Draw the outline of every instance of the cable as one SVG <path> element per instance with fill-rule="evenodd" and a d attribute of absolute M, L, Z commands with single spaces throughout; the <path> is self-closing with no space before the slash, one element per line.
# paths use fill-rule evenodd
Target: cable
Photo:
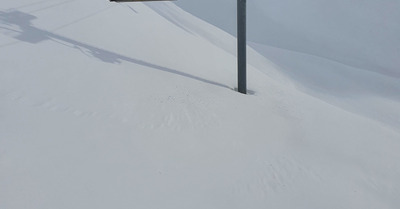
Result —
<path fill-rule="evenodd" d="M 78 0 L 66 0 L 68 1 L 59 2 L 61 3 L 53 4 L 53 5 L 42 8 L 35 10 L 29 12 L 29 13 L 33 13 L 45 10 L 59 6 L 65 4 L 70 3 Z"/>

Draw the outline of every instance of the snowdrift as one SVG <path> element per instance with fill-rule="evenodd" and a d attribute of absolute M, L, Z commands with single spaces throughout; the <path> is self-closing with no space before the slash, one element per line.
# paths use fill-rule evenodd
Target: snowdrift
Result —
<path fill-rule="evenodd" d="M 314 55 L 336 61 L 354 67 L 399 78 L 400 74 L 399 68 L 400 64 L 400 22 L 400 2 L 389 0 L 380 1 L 370 0 L 358 0 L 350 1 L 344 0 L 330 1 L 301 0 L 294 2 L 290 0 L 254 0 L 248 2 L 248 32 L 249 40 L 257 43 Z M 225 30 L 232 34 L 236 34 L 236 0 L 221 0 L 217 1 L 207 0 L 201 1 L 191 0 L 177 1 L 177 4 L 188 11 Z"/>
<path fill-rule="evenodd" d="M 395 128 L 400 127 L 400 22 L 400 3 L 396 1 L 351 1 L 341 0 L 329 2 L 324 1 L 304 0 L 294 2 L 289 0 L 255 0 L 248 2 L 248 35 L 251 46 L 273 63 L 304 92 L 338 107 L 379 121 Z M 236 34 L 236 0 L 205 1 L 188 0 L 175 2 L 182 8 L 233 34 Z"/>
<path fill-rule="evenodd" d="M 111 4 L 106 1 L 86 0 L 23 0 L 19 1 L 3 0 L 0 11 L 0 208 L 12 209 L 73 208 L 211 208 L 398 208 L 400 191 L 400 131 L 390 123 L 337 107 L 299 88 L 298 83 L 281 69 L 299 56 L 282 57 L 281 62 L 266 58 L 249 47 L 249 83 L 250 95 L 241 95 L 234 91 L 236 80 L 235 38 L 221 30 L 194 17 L 171 3 L 129 4 Z M 268 48 L 263 51 L 279 54 L 279 50 Z M 391 112 L 398 107 L 383 106 Z M 379 89 L 378 95 L 386 98 Z"/>

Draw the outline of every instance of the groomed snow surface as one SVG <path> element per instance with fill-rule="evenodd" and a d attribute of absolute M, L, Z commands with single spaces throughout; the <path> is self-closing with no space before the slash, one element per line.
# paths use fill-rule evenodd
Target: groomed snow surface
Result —
<path fill-rule="evenodd" d="M 331 18 L 338 17 L 338 23 L 352 22 L 354 13 L 361 28 L 337 25 L 319 31 L 320 22 L 304 22 L 296 24 L 278 15 L 274 16 L 277 27 L 270 29 L 277 35 L 260 40 L 252 39 L 248 48 L 248 96 L 236 93 L 236 38 L 215 26 L 217 22 L 207 23 L 191 15 L 190 5 L 181 5 L 188 13 L 173 3 L 165 2 L 119 4 L 93 0 L 3 0 L 0 6 L 0 209 L 122 209 L 128 208 L 149 209 L 314 209 L 371 209 L 400 208 L 400 82 L 398 61 L 400 29 L 398 21 L 399 5 L 396 1 L 385 1 L 379 11 L 371 10 L 374 1 L 366 1 L 361 8 L 352 2 L 341 6 L 342 12 L 337 14 L 324 4 L 305 0 L 289 13 L 308 19 L 301 12 L 303 8 L 325 9 Z M 346 35 L 375 27 L 380 30 L 372 35 L 363 34 L 354 44 Z M 261 13 L 270 15 L 271 10 L 285 6 L 284 1 L 264 1 L 272 4 L 269 10 L 257 0 Z M 363 42 L 370 45 L 364 51 L 358 50 Z M 377 15 L 362 18 L 365 10 Z M 279 28 L 287 28 L 297 32 L 288 34 Z M 384 24 L 372 24 L 370 20 L 382 20 Z M 230 12 L 221 8 L 221 17 Z M 310 28 L 318 33 L 305 34 Z M 194 13 L 202 15 L 200 6 Z"/>

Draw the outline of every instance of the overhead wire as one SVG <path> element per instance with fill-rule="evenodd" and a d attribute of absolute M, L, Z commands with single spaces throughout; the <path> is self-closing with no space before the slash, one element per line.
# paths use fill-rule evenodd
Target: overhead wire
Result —
<path fill-rule="evenodd" d="M 94 16 L 101 13 L 106 11 L 112 8 L 113 7 L 117 6 L 115 5 L 111 5 L 113 6 L 109 6 L 105 8 L 92 13 L 76 20 L 71 22 L 58 27 L 52 30 L 52 31 L 56 31 L 69 26 L 82 21 Z"/>
<path fill-rule="evenodd" d="M 45 2 L 51 1 L 55 2 L 52 0 L 44 0 L 40 1 L 24 5 L 12 8 L 15 9 L 20 9 L 33 6 L 36 5 L 41 4 Z"/>
<path fill-rule="evenodd" d="M 42 8 L 31 11 L 28 12 L 30 13 L 34 13 L 45 10 L 53 8 L 59 6 L 69 3 L 76 1 L 78 0 L 65 0 L 67 1 L 60 2 L 56 4 L 55 4 Z"/>

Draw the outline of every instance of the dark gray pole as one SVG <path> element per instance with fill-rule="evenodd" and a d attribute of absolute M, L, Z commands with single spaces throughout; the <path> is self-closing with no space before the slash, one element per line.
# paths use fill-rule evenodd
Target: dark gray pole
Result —
<path fill-rule="evenodd" d="M 247 94 L 246 79 L 246 25 L 246 0 L 237 0 L 237 45 L 238 55 L 237 53 L 238 59 L 238 90 L 240 93 Z"/>

